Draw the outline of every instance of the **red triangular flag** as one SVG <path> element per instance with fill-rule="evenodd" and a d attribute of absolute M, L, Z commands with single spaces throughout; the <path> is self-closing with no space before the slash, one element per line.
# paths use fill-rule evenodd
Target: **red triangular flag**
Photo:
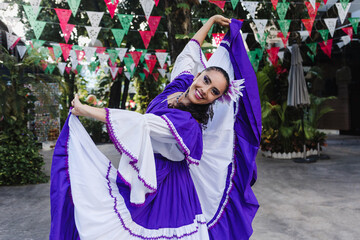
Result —
<path fill-rule="evenodd" d="M 119 1 L 120 0 L 104 0 L 111 16 L 112 19 L 114 16 L 115 11 L 117 8 Z"/>
<path fill-rule="evenodd" d="M 273 6 L 276 11 L 276 9 L 277 5 L 278 1 L 279 0 L 271 0 Z"/>
<path fill-rule="evenodd" d="M 155 81 L 158 81 L 159 75 L 159 73 L 152 73 L 153 77 L 154 77 Z"/>
<path fill-rule="evenodd" d="M 47 64 L 45 60 L 41 60 L 40 63 L 41 61 L 41 66 L 43 71 L 45 71 L 45 69 L 46 69 L 48 64 Z"/>
<path fill-rule="evenodd" d="M 71 68 L 72 67 L 65 67 L 65 71 L 69 74 L 70 74 Z"/>
<path fill-rule="evenodd" d="M 352 26 L 348 27 L 345 27 L 341 29 L 350 37 L 350 38 L 352 42 L 353 34 L 353 27 Z"/>
<path fill-rule="evenodd" d="M 212 35 L 215 41 L 215 44 L 218 46 L 221 42 L 225 35 L 224 33 L 213 33 Z"/>
<path fill-rule="evenodd" d="M 282 32 L 278 32 L 278 35 L 277 36 L 281 38 L 284 45 L 284 48 L 286 48 L 286 45 L 290 35 L 290 32 L 288 32 L 286 37 L 284 36 Z"/>
<path fill-rule="evenodd" d="M 64 35 L 65 42 L 68 43 L 68 41 L 71 35 L 71 31 L 72 32 L 74 27 L 76 26 L 72 24 L 62 23 L 60 23 L 60 26 Z"/>
<path fill-rule="evenodd" d="M 155 1 L 155 5 L 158 6 L 159 0 L 153 0 Z"/>
<path fill-rule="evenodd" d="M 69 56 L 70 52 L 71 49 L 73 45 L 71 44 L 69 44 L 59 43 L 61 48 L 64 59 L 65 62 Z"/>
<path fill-rule="evenodd" d="M 308 12 L 310 19 L 315 19 L 316 17 L 317 12 L 320 5 L 320 2 L 318 2 L 314 5 L 316 6 L 315 10 L 310 2 L 305 2 L 305 4 L 308 10 Z"/>
<path fill-rule="evenodd" d="M 148 60 L 157 60 L 156 55 L 149 55 L 148 58 Z"/>
<path fill-rule="evenodd" d="M 75 50 L 77 56 L 77 60 L 80 61 L 82 61 L 83 60 L 85 56 L 85 52 L 80 50 Z"/>
<path fill-rule="evenodd" d="M 54 61 L 55 61 L 55 56 L 54 51 L 52 47 L 48 47 L 49 54 Z"/>
<path fill-rule="evenodd" d="M 311 36 L 312 29 L 314 21 L 314 19 L 301 19 L 305 27 L 309 33 L 309 36 Z"/>
<path fill-rule="evenodd" d="M 153 37 L 156 31 L 158 26 L 161 19 L 161 16 L 150 16 L 148 20 L 148 23 L 150 30 L 152 34 Z"/>
<path fill-rule="evenodd" d="M 164 49 L 155 49 L 156 52 L 166 52 L 168 50 Z"/>
<path fill-rule="evenodd" d="M 322 0 L 324 1 L 324 5 L 328 4 L 327 3 L 327 0 Z"/>
<path fill-rule="evenodd" d="M 205 58 L 206 56 L 207 60 L 209 60 L 213 53 L 205 53 Z"/>
<path fill-rule="evenodd" d="M 67 24 L 72 13 L 73 12 L 69 9 L 65 9 L 55 8 L 56 13 L 58 17 L 60 23 Z"/>
<path fill-rule="evenodd" d="M 331 52 L 333 39 L 329 39 L 327 42 L 323 41 L 325 42 L 320 42 L 319 44 L 324 53 L 330 58 L 331 58 Z"/>
<path fill-rule="evenodd" d="M 135 64 L 135 66 L 137 66 L 141 57 L 142 53 L 143 52 L 134 51 L 133 52 L 129 52 L 129 53 L 131 56 Z"/>
<path fill-rule="evenodd" d="M 278 58 L 278 53 L 280 48 L 278 47 L 273 47 L 269 49 L 267 49 L 267 50 L 269 57 L 269 59 L 273 65 L 274 66 L 278 65 L 277 64 Z"/>
<path fill-rule="evenodd" d="M 118 73 L 121 74 L 123 70 L 123 67 L 119 67 Z"/>
<path fill-rule="evenodd" d="M 167 69 L 167 63 L 164 63 L 163 68 L 163 69 Z"/>
<path fill-rule="evenodd" d="M 153 70 L 156 64 L 157 60 L 145 60 L 146 63 L 148 67 L 150 73 L 152 73 Z"/>
<path fill-rule="evenodd" d="M 97 47 L 96 52 L 96 53 L 101 54 L 102 54 L 106 51 L 106 47 Z"/>
<path fill-rule="evenodd" d="M 212 3 L 216 5 L 220 8 L 221 8 L 222 11 L 224 11 L 224 8 L 226 1 L 213 0 L 209 0 L 209 3 Z"/>
<path fill-rule="evenodd" d="M 140 34 L 144 44 L 145 48 L 147 49 L 152 36 L 152 32 L 150 31 L 139 31 Z"/>
<path fill-rule="evenodd" d="M 143 67 L 143 71 L 146 77 L 147 79 L 149 75 L 149 72 L 144 68 Z"/>
<path fill-rule="evenodd" d="M 116 62 L 112 63 L 111 59 L 109 57 L 108 63 L 109 67 L 116 67 L 117 65 L 117 63 Z"/>

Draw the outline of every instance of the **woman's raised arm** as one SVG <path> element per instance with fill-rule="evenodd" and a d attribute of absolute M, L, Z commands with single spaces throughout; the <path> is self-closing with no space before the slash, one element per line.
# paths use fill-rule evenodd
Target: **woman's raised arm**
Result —
<path fill-rule="evenodd" d="M 210 17 L 208 21 L 201 27 L 193 37 L 192 39 L 194 39 L 198 41 L 200 45 L 201 46 L 209 31 L 214 23 L 216 23 L 222 26 L 228 27 L 231 22 L 231 20 L 227 18 L 220 15 L 215 15 L 211 17 Z"/>
<path fill-rule="evenodd" d="M 77 116 L 81 116 L 90 117 L 95 119 L 106 123 L 106 112 L 104 108 L 99 108 L 86 105 L 85 105 L 80 102 L 78 94 L 76 94 L 74 99 L 72 101 L 73 110 L 72 108 L 71 113 Z"/>

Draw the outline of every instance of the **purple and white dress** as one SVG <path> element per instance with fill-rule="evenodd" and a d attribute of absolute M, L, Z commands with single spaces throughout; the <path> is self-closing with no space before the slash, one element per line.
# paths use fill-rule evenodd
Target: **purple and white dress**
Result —
<path fill-rule="evenodd" d="M 188 240 L 225 239 L 249 239 L 252 233 L 251 223 L 258 208 L 258 203 L 251 188 L 257 178 L 255 159 L 259 145 L 261 130 L 261 114 L 259 97 L 255 75 L 248 58 L 240 31 L 242 22 L 233 19 L 229 31 L 218 48 L 207 62 L 197 41 L 191 40 L 177 59 L 172 74 L 172 82 L 150 104 L 146 114 L 114 109 L 106 109 L 108 130 L 110 137 L 120 154 L 120 164 L 117 168 L 99 150 L 77 118 L 70 114 L 63 128 L 55 148 L 52 166 L 51 181 L 51 224 L 50 239 L 179 239 Z M 167 96 L 176 92 L 184 92 L 191 84 L 195 75 L 208 66 L 220 66 L 228 72 L 231 79 L 245 79 L 245 88 L 238 102 L 229 104 L 218 102 L 214 104 L 214 116 L 204 131 L 190 113 L 168 107 Z"/>

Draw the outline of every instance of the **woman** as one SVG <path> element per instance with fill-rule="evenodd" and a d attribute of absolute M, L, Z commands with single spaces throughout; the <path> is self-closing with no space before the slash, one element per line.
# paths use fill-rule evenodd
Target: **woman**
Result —
<path fill-rule="evenodd" d="M 54 155 L 52 170 L 52 227 L 50 235 L 51 239 L 155 239 L 248 239 L 252 232 L 251 223 L 258 206 L 250 187 L 256 179 L 256 168 L 254 160 L 258 146 L 259 130 L 259 107 L 253 71 L 247 69 L 250 65 L 239 32 L 242 23 L 234 19 L 230 26 L 230 31 L 218 51 L 214 55 L 219 64 L 212 64 L 205 61 L 200 46 L 214 22 L 227 27 L 232 21 L 216 14 L 196 34 L 177 58 L 172 74 L 173 81 L 150 104 L 145 115 L 127 111 L 95 108 L 82 105 L 76 96 L 73 102 L 72 114 L 91 117 L 107 123 L 108 131 L 113 142 L 122 155 L 118 170 L 111 163 L 96 147 L 78 120 L 73 116 L 69 117 L 58 140 Z M 239 81 L 234 80 L 234 76 L 246 79 L 243 99 L 238 100 L 234 94 L 239 92 Z M 223 100 L 230 97 L 238 102 L 217 103 L 219 98 Z"/>

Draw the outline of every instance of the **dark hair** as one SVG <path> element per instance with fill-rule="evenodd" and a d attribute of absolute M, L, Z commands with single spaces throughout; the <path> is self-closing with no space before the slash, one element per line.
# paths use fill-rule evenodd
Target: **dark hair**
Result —
<path fill-rule="evenodd" d="M 185 105 L 181 103 L 179 103 L 174 107 L 176 108 L 185 111 L 190 112 L 193 118 L 195 119 L 202 125 L 203 129 L 206 129 L 206 126 L 209 120 L 209 118 L 212 119 L 214 114 L 213 111 L 213 103 L 205 104 L 194 104 L 190 103 L 189 105 Z M 226 80 L 227 84 L 226 88 L 223 94 L 225 94 L 228 90 L 230 82 L 229 76 L 225 70 L 219 67 L 215 66 L 212 66 L 202 70 L 206 72 L 211 71 L 216 71 L 222 73 Z"/>

